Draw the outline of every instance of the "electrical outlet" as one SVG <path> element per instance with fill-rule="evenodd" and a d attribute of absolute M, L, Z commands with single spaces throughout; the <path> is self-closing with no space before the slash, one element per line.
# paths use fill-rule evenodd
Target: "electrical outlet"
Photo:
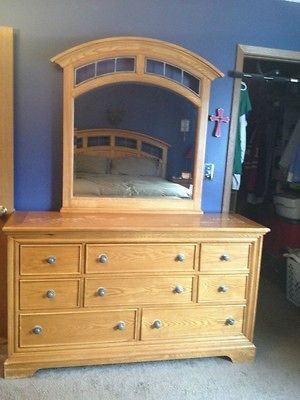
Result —
<path fill-rule="evenodd" d="M 214 169 L 215 165 L 212 163 L 205 163 L 205 169 L 204 173 L 205 179 L 209 179 L 212 180 L 214 175 Z"/>

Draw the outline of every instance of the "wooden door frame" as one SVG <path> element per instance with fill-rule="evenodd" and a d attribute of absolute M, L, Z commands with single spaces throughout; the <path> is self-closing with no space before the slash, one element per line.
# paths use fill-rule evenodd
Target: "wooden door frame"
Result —
<path fill-rule="evenodd" d="M 1 166 L 0 171 L 1 193 L 0 204 L 6 207 L 10 214 L 14 209 L 14 193 L 13 186 L 14 177 L 13 154 L 13 28 L 9 27 L 0 27 L 0 145 L 2 150 L 1 153 Z"/>
<path fill-rule="evenodd" d="M 234 82 L 231 115 L 231 122 L 230 126 L 227 153 L 226 167 L 223 192 L 222 212 L 229 212 L 230 204 L 232 175 L 234 156 L 236 133 L 237 126 L 240 95 L 241 78 L 235 78 Z M 235 70 L 243 72 L 244 61 L 245 57 L 250 58 L 266 60 L 290 62 L 296 62 L 300 63 L 300 52 L 270 48 L 259 47 L 239 44 L 237 48 Z"/>
<path fill-rule="evenodd" d="M 0 205 L 4 206 L 8 211 L 8 215 L 14 211 L 14 176 L 13 153 L 13 117 L 14 119 L 13 107 L 13 28 L 9 27 L 0 27 L 0 155 L 1 164 L 0 169 L 0 183 L 1 187 L 0 198 Z M 6 281 L 7 273 L 7 239 L 2 231 L 2 227 L 5 221 L 0 220 L 0 344 L 6 341 L 7 329 L 7 285 Z"/>

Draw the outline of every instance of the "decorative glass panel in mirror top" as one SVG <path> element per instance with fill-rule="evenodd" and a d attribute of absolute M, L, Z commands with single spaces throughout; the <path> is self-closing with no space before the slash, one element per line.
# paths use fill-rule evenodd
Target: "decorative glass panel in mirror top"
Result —
<path fill-rule="evenodd" d="M 75 84 L 78 85 L 89 80 L 105 74 L 110 74 L 118 72 L 134 72 L 135 68 L 135 58 L 124 57 L 118 58 L 107 59 L 99 61 L 94 62 L 78 68 L 75 71 Z"/>
<path fill-rule="evenodd" d="M 156 74 L 175 81 L 186 87 L 190 89 L 195 93 L 200 94 L 201 81 L 200 79 L 177 67 L 164 62 L 151 59 L 147 59 L 146 64 L 146 73 Z"/>

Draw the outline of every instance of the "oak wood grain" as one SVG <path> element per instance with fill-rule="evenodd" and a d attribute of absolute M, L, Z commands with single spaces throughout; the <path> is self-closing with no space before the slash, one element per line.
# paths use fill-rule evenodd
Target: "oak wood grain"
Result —
<path fill-rule="evenodd" d="M 86 251 L 86 273 L 102 273 L 124 271 L 153 271 L 163 270 L 184 271 L 193 270 L 195 263 L 196 246 L 187 244 L 170 244 L 166 245 L 156 244 L 145 244 L 141 245 L 129 244 L 124 245 L 120 244 L 116 245 L 94 245 L 88 244 Z M 101 263 L 98 258 L 102 256 L 107 257 L 107 262 Z M 181 256 L 185 257 L 182 261 L 178 258 Z"/>
<path fill-rule="evenodd" d="M 156 308 L 143 309 L 142 326 L 142 340 L 157 339 L 165 339 L 196 336 L 197 337 L 205 336 L 207 337 L 220 336 L 232 336 L 242 334 L 243 314 L 244 310 L 244 306 L 223 306 L 213 307 L 210 306 L 206 307 L 195 307 L 175 309 L 154 309 Z M 234 318 L 234 325 L 229 325 L 225 323 L 228 318 Z M 154 322 L 158 320 L 161 321 L 161 328 L 155 329 Z"/>
<path fill-rule="evenodd" d="M 20 249 L 20 273 L 23 275 L 43 275 L 50 274 L 54 275 L 59 274 L 75 274 L 80 272 L 82 245 L 76 245 L 62 244 L 60 245 L 22 245 Z M 52 265 L 48 261 L 49 257 L 55 257 L 55 261 Z"/>
<path fill-rule="evenodd" d="M 14 109 L 13 105 L 14 99 L 13 66 L 14 61 L 13 40 L 13 28 L 1 26 L 0 29 L 0 205 L 6 208 L 9 214 L 14 211 L 14 167 L 13 146 L 14 140 L 13 136 L 14 122 Z M 6 340 L 7 336 L 7 272 L 7 239 L 2 231 L 4 220 L 0 222 L 0 273 L 1 277 L 0 282 L 0 340 Z"/>
<path fill-rule="evenodd" d="M 84 302 L 85 306 L 96 306 L 100 307 L 113 305 L 144 304 L 192 303 L 192 277 L 178 276 L 158 276 L 156 277 L 117 277 L 111 278 L 105 277 L 92 279 L 90 278 L 86 279 L 85 288 L 85 298 Z M 104 294 L 101 297 L 98 293 L 99 288 L 103 289 Z M 176 292 L 176 287 L 178 292 Z"/>
<path fill-rule="evenodd" d="M 38 368 L 106 363 L 222 355 L 237 361 L 253 360 L 256 348 L 252 342 L 255 318 L 260 261 L 263 235 L 269 230 L 238 215 L 170 215 L 112 214 L 108 215 L 90 214 L 70 214 L 51 212 L 17 213 L 10 218 L 5 227 L 5 232 L 8 236 L 8 358 L 5 363 L 4 371 L 6 377 L 28 376 Z M 46 289 L 56 290 L 57 309 L 51 299 L 43 297 Z M 57 256 L 57 271 L 44 263 L 49 255 Z M 216 261 L 225 250 L 232 257 L 227 261 Z M 99 254 L 108 254 L 108 263 L 99 263 Z M 118 322 L 126 322 L 125 330 L 116 329 Z M 34 334 L 32 330 L 37 326 L 43 327 L 41 334 Z M 223 293 L 218 292 L 219 285 L 225 285 L 229 290 Z M 153 322 L 158 319 L 162 322 L 159 329 L 153 328 Z M 183 261 L 176 261 L 178 251 L 186 256 Z M 105 288 L 105 297 L 98 295 L 98 288 Z M 177 294 L 174 290 L 176 285 L 185 289 Z M 230 268 L 222 268 L 223 262 L 231 264 Z"/>
<path fill-rule="evenodd" d="M 59 346 L 63 345 L 105 342 L 113 342 L 134 340 L 135 336 L 135 322 L 136 314 L 135 310 L 110 311 L 99 311 L 91 312 L 91 311 L 72 313 L 67 313 L 25 314 L 20 314 L 20 348 L 31 346 L 35 347 L 46 346 Z M 43 329 L 40 334 L 36 335 L 31 331 L 35 326 L 39 326 Z M 117 324 L 121 321 L 125 323 L 125 329 L 121 330 L 117 329 Z"/>
<path fill-rule="evenodd" d="M 218 301 L 223 302 L 234 301 L 238 302 L 242 301 L 246 301 L 246 292 L 247 284 L 246 286 L 247 275 L 241 275 L 219 274 L 217 275 L 200 275 L 199 279 L 198 298 L 198 302 L 207 301 L 211 301 L 209 302 Z"/>
<path fill-rule="evenodd" d="M 216 270 L 220 272 L 224 271 L 233 270 L 249 270 L 249 253 L 250 243 L 240 243 L 224 242 L 222 243 L 205 243 L 201 245 L 200 257 L 201 271 L 207 271 Z"/>
<path fill-rule="evenodd" d="M 39 310 L 44 309 L 49 310 L 65 308 L 74 308 L 79 307 L 79 289 L 80 279 L 67 279 L 55 280 L 51 279 L 45 280 L 41 279 L 37 280 L 20 280 L 20 310 Z M 53 292 L 53 297 L 46 296 L 49 291 Z"/>

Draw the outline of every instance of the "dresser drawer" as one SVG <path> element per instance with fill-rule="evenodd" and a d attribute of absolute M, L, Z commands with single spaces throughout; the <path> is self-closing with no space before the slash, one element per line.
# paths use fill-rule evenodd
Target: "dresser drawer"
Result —
<path fill-rule="evenodd" d="M 245 301 L 246 297 L 246 285 L 247 275 L 200 275 L 199 279 L 198 292 L 198 301 Z"/>
<path fill-rule="evenodd" d="M 127 271 L 184 271 L 193 270 L 195 262 L 196 245 L 189 245 L 185 244 L 172 245 L 146 244 L 144 245 L 129 244 L 125 245 L 87 245 L 86 258 L 86 273 L 99 273 Z"/>
<path fill-rule="evenodd" d="M 25 275 L 29 274 L 32 275 L 55 274 L 75 274 L 80 272 L 82 245 L 66 245 L 20 245 L 20 274 Z"/>
<path fill-rule="evenodd" d="M 228 270 L 248 270 L 249 266 L 249 257 L 250 243 L 205 243 L 201 244 L 200 261 L 200 271 L 210 271 L 214 270 L 222 272 Z"/>
<path fill-rule="evenodd" d="M 88 344 L 104 342 L 111 342 L 130 341 L 135 339 L 136 310 L 124 310 L 120 311 L 110 310 L 106 311 L 89 312 L 89 311 L 72 313 L 38 314 L 22 314 L 20 317 L 20 347 L 35 346 L 69 345 L 76 344 Z"/>
<path fill-rule="evenodd" d="M 85 297 L 84 306 L 108 306 L 112 305 L 145 304 L 174 303 L 190 303 L 192 300 L 192 286 L 193 278 L 176 276 L 172 277 L 158 276 L 156 277 L 145 277 L 131 278 L 127 277 L 113 278 L 99 278 L 95 279 L 91 278 L 86 279 L 85 288 Z"/>
<path fill-rule="evenodd" d="M 143 308 L 142 325 L 142 340 L 153 339 L 165 339 L 212 336 L 221 336 L 240 335 L 242 332 L 244 306 L 220 306 L 216 307 L 212 306 L 184 307 L 186 308 L 158 309 L 153 308 L 147 309 Z"/>
<path fill-rule="evenodd" d="M 34 281 L 20 280 L 20 310 L 34 309 L 52 309 L 71 308 L 75 308 L 79 306 L 79 280 L 77 279 L 64 280 L 44 280 Z"/>

